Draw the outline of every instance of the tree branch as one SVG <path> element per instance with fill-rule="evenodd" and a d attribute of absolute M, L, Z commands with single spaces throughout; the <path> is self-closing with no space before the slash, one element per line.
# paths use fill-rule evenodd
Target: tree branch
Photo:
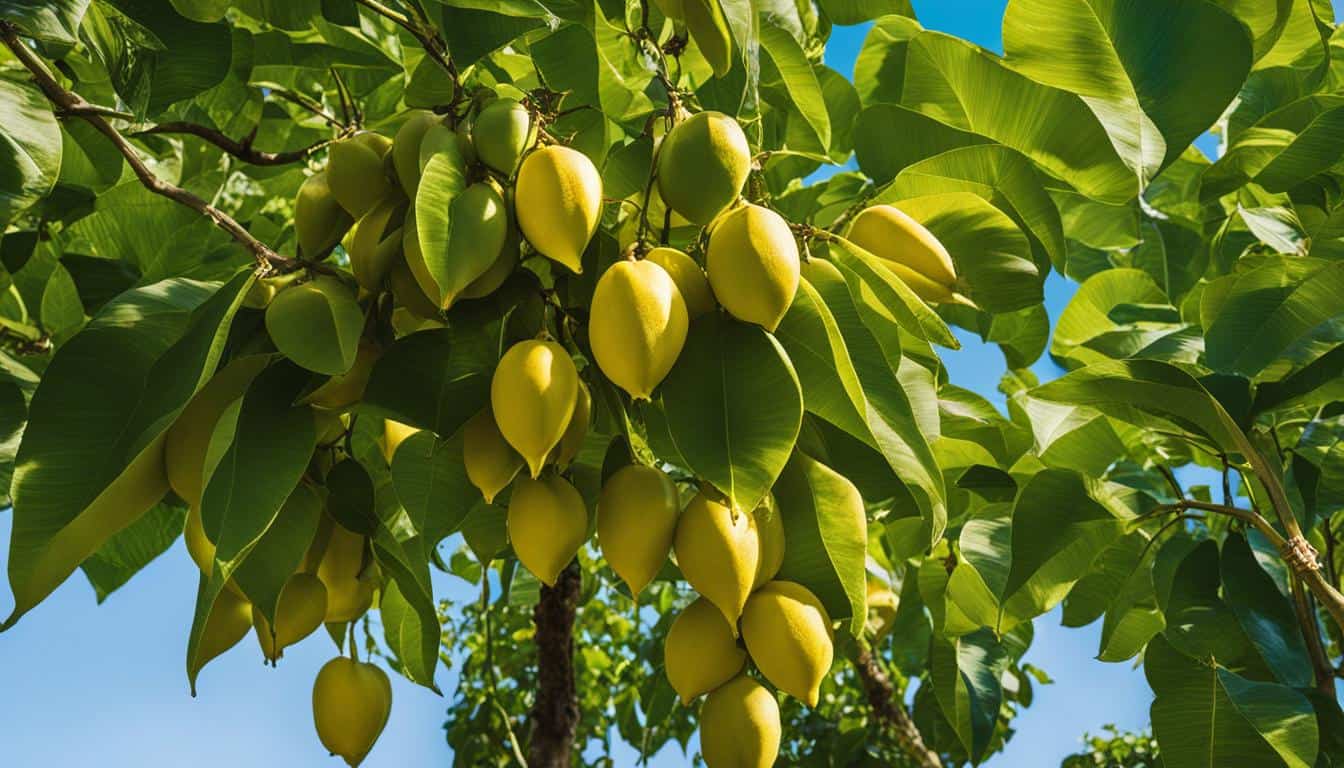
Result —
<path fill-rule="evenodd" d="M 298 150 L 276 153 L 259 150 L 252 146 L 251 136 L 241 141 L 235 140 L 217 130 L 203 125 L 186 122 L 164 122 L 139 132 L 135 135 L 168 134 L 184 134 L 193 135 L 216 146 L 235 158 L 247 163 L 260 166 L 284 165 L 304 160 L 314 152 L 330 143 L 330 140 L 324 140 Z"/>
<path fill-rule="evenodd" d="M 297 260 L 282 256 L 254 237 L 233 218 L 192 193 L 158 178 L 148 167 L 131 144 L 103 115 L 103 111 L 62 86 L 35 52 L 19 39 L 17 28 L 10 22 L 0 20 L 0 38 L 32 76 L 35 83 L 57 110 L 80 117 L 105 136 L 125 158 L 142 184 L 152 192 L 195 210 L 208 218 L 252 253 L 260 269 L 266 272 L 274 270 L 293 271 L 303 266 Z"/>
<path fill-rule="evenodd" d="M 921 768 L 942 768 L 942 762 L 938 755 L 924 744 L 922 736 L 897 696 L 888 676 L 878 663 L 866 642 L 860 640 L 857 654 L 853 661 L 874 716 L 879 725 L 895 737 L 903 750 L 913 763 Z"/>
<path fill-rule="evenodd" d="M 580 575 L 576 565 L 572 564 L 561 573 L 554 587 L 541 586 L 539 602 L 534 611 L 538 657 L 538 688 L 536 700 L 531 713 L 531 729 L 528 760 L 529 768 L 569 768 L 579 717 L 573 663 L 573 629 L 580 588 Z"/>
<path fill-rule="evenodd" d="M 415 18 L 407 14 L 395 10 L 376 0 L 356 0 L 357 3 L 386 18 L 401 27 L 417 39 L 428 55 L 446 71 L 454 86 L 454 102 L 461 92 L 460 77 L 456 66 L 449 55 L 446 43 L 437 30 L 428 25 L 427 20 Z"/>

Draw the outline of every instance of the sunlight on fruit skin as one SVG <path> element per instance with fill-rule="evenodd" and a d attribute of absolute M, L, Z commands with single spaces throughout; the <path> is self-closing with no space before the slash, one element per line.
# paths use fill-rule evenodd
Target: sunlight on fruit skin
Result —
<path fill-rule="evenodd" d="M 682 251 L 669 247 L 658 247 L 650 250 L 645 256 L 645 260 L 659 265 L 672 277 L 685 304 L 689 319 L 693 319 L 713 311 L 717 307 L 707 278 L 703 270 L 691 257 Z"/>
<path fill-rule="evenodd" d="M 523 458 L 509 445 L 500 432 L 491 410 L 488 406 L 471 418 L 463 427 L 463 449 L 465 470 L 469 480 L 481 493 L 487 503 L 492 503 L 495 497 L 512 482 L 524 466 Z"/>
<path fill-rule="evenodd" d="M 588 516 L 582 497 L 570 483 L 556 474 L 540 479 L 520 478 L 514 483 L 507 514 L 507 526 L 509 537 L 519 561 L 545 585 L 554 586 L 560 574 L 573 558 L 587 538 Z"/>
<path fill-rule="evenodd" d="M 800 259 L 795 240 L 787 222 L 779 214 L 760 206 L 748 204 L 723 215 L 714 225 L 707 250 L 707 273 L 716 298 L 730 314 L 743 321 L 757 324 L 773 332 L 793 301 L 800 279 Z"/>
<path fill-rule="evenodd" d="M 384 429 L 382 441 L 382 448 L 386 461 L 390 465 L 397 449 L 404 440 L 419 431 L 418 429 L 396 421 L 389 419 L 384 421 Z"/>
<path fill-rule="evenodd" d="M 667 474 L 655 468 L 642 465 L 629 465 L 612 474 L 603 486 L 597 508 L 597 526 L 598 542 L 604 557 L 636 598 L 653 579 L 667 560 L 675 536 L 679 511 L 679 500 L 676 486 Z"/>
<path fill-rule="evenodd" d="M 487 270 L 463 289 L 459 295 L 459 299 L 473 299 L 485 297 L 498 289 L 513 273 L 520 263 L 522 238 L 512 214 L 511 192 L 506 190 L 504 196 L 505 203 L 504 208 L 509 220 L 504 243 L 497 258 Z"/>
<path fill-rule="evenodd" d="M 672 368 L 684 345 L 689 323 L 687 309 L 674 280 L 662 267 L 648 261 L 618 261 L 605 272 L 597 283 L 591 305 L 589 336 L 594 357 L 604 375 L 636 400 L 649 400 L 653 391 Z"/>
<path fill-rule="evenodd" d="M 422 139 L 430 128 L 442 123 L 442 119 L 430 111 L 416 110 L 403 124 L 394 137 L 392 148 L 393 163 L 400 185 L 407 196 L 413 199 L 419 184 L 421 171 L 420 158 L 420 151 Z"/>
<path fill-rule="evenodd" d="M 322 171 L 309 177 L 300 188 L 296 196 L 294 207 L 294 227 L 299 246 L 299 255 L 306 259 L 315 259 L 329 252 L 341 239 L 354 222 L 353 218 L 341 207 L 331 192 L 326 171 Z"/>
<path fill-rule="evenodd" d="M 376 585 L 372 574 L 363 574 L 365 537 L 349 530 L 332 521 L 329 539 L 316 573 L 326 589 L 327 603 L 325 621 L 331 623 L 354 620 L 365 613 L 371 606 Z"/>
<path fill-rule="evenodd" d="M 402 223 L 406 215 L 407 205 L 404 200 L 394 198 L 381 201 L 355 223 L 342 242 L 350 261 L 351 270 L 359 286 L 367 291 L 374 292 L 380 290 L 392 266 L 402 257 L 403 235 Z"/>
<path fill-rule="evenodd" d="M 707 111 L 698 113 L 677 124 L 660 146 L 657 161 L 657 184 L 661 199 L 674 210 L 696 224 L 707 225 L 734 202 L 741 194 L 751 168 L 751 151 L 746 136 L 735 119 L 720 112 Z M 717 4 L 717 0 L 694 0 L 694 2 L 711 2 Z"/>
<path fill-rule="evenodd" d="M 330 378 L 301 401 L 319 409 L 331 411 L 343 411 L 352 407 L 362 399 L 374 366 L 382 354 L 382 349 L 374 342 L 368 339 L 362 339 L 359 345 L 355 362 L 351 369 L 345 373 Z"/>
<path fill-rule="evenodd" d="M 281 592 L 275 611 L 276 620 L 274 632 L 262 613 L 256 606 L 252 606 L 252 616 L 255 632 L 266 659 L 273 662 L 282 656 L 284 649 L 304 639 L 323 624 L 327 607 L 326 589 L 320 579 L 309 573 L 296 573 L 287 580 Z"/>
<path fill-rule="evenodd" d="M 315 728 L 324 747 L 331 753 L 339 756 L 352 768 L 360 764 L 379 738 L 390 716 L 392 693 L 389 678 L 380 667 L 341 656 L 326 663 L 319 672 L 314 683 L 312 700 Z"/>
<path fill-rule="evenodd" d="M 532 479 L 539 475 L 546 458 L 563 436 L 576 406 L 579 379 L 575 365 L 564 347 L 553 341 L 527 340 L 514 345 L 504 354 L 493 376 L 491 386 L 491 403 L 500 432 L 511 446 L 521 454 L 529 467 Z"/>
<path fill-rule="evenodd" d="M 576 458 L 581 450 L 590 425 L 592 401 L 590 392 L 586 384 L 580 379 L 574 411 L 560 441 L 553 450 L 548 461 L 560 468 L 568 467 Z"/>
<path fill-rule="evenodd" d="M 721 77 L 728 73 L 732 65 L 734 49 L 732 35 L 719 0 L 681 0 L 682 15 L 690 36 L 706 60 L 710 63 L 716 77 Z"/>
<path fill-rule="evenodd" d="M 773 579 L 782 566 L 785 554 L 785 533 L 782 516 L 772 494 L 768 494 L 766 498 L 753 512 L 759 536 L 760 546 L 760 557 L 752 588 L 754 590 Z"/>
<path fill-rule="evenodd" d="M 736 677 L 746 663 L 747 653 L 738 644 L 719 609 L 701 596 L 686 607 L 674 620 L 665 638 L 664 653 L 665 669 L 668 680 L 684 705 L 689 705 L 694 699 L 719 687 Z"/>
<path fill-rule="evenodd" d="M 203 495 L 206 454 L 212 434 L 220 418 L 229 405 L 241 398 L 254 379 L 267 365 L 267 355 L 249 355 L 231 361 L 222 368 L 195 394 L 166 433 L 164 453 L 167 476 L 173 491 L 191 506 L 199 506 Z"/>
<path fill-rule="evenodd" d="M 582 254 L 596 231 L 602 215 L 602 181 L 597 169 L 586 155 L 568 147 L 553 145 L 536 149 L 526 156 L 518 173 L 515 188 L 515 204 L 516 218 L 523 235 L 538 252 L 577 273 L 582 271 Z"/>
<path fill-rule="evenodd" d="M 196 655 L 196 669 L 202 668 L 210 661 L 230 649 L 245 637 L 252 628 L 252 606 L 245 598 L 228 590 L 220 590 L 203 629 Z"/>
<path fill-rule="evenodd" d="M 680 517 L 674 539 L 674 548 L 680 569 L 693 588 L 719 608 L 729 624 L 732 635 L 737 637 L 737 622 L 747 601 L 759 562 L 760 550 L 759 536 L 753 515 L 742 513 L 734 514 L 729 505 L 710 498 L 702 491 L 689 502 Z"/>
<path fill-rule="evenodd" d="M 915 293 L 927 301 L 948 301 L 956 289 L 957 277 L 952 258 L 940 241 L 923 225 L 896 207 L 889 205 L 876 205 L 859 212 L 850 225 L 847 239 L 887 262 L 904 266 L 923 280 L 906 280 Z M 905 271 L 897 271 L 898 276 L 906 277 Z"/>
<path fill-rule="evenodd" d="M 813 707 L 818 703 L 820 685 L 829 671 L 834 657 L 833 636 L 830 619 L 825 609 L 812 592 L 802 585 L 786 581 L 771 581 L 753 593 L 747 603 L 742 616 L 742 635 L 754 664 L 768 680 L 778 688 Z"/>
<path fill-rule="evenodd" d="M 775 763 L 781 740 L 781 724 L 778 703 L 770 691 L 750 677 L 741 675 L 710 693 L 700 709 L 700 730 L 701 752 L 709 768 L 771 768 Z"/>
<path fill-rule="evenodd" d="M 216 547 L 204 531 L 200 508 L 193 506 L 188 511 L 185 522 L 183 534 L 184 543 L 190 557 L 205 576 L 209 577 L 213 570 Z M 225 585 L 228 591 L 245 598 L 244 594 L 232 577 Z"/>
<path fill-rule="evenodd" d="M 403 244 L 406 262 L 424 294 L 432 300 L 437 297 L 440 308 L 447 309 L 478 279 L 487 273 L 498 260 L 507 241 L 509 225 L 504 200 L 493 184 L 481 182 L 471 185 L 454 198 L 451 204 L 452 227 L 443 257 L 445 263 L 462 265 L 463 269 L 452 274 L 438 273 L 421 248 L 417 230 L 411 218 L 407 218 L 408 226 L 403 227 Z"/>
<path fill-rule="evenodd" d="M 535 143 L 537 132 L 536 122 L 525 106 L 510 98 L 497 98 L 486 104 L 476 117 L 472 131 L 473 145 L 480 162 L 506 176 L 512 176 L 525 152 Z"/>
<path fill-rule="evenodd" d="M 338 203 L 355 219 L 360 218 L 382 200 L 395 192 L 392 180 L 388 177 L 384 157 L 392 147 L 392 140 L 379 134 L 371 132 L 361 132 L 347 139 L 335 142 L 329 149 L 327 173 L 329 186 Z"/>

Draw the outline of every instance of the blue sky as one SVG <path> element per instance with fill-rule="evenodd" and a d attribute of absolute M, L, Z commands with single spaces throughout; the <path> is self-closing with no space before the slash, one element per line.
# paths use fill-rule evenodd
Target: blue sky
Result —
<path fill-rule="evenodd" d="M 323 753 L 314 735 L 309 701 L 312 677 L 334 651 L 325 638 L 316 636 L 288 651 L 277 669 L 265 667 L 251 637 L 202 672 L 197 699 L 189 695 L 184 669 L 185 646 L 197 584 L 197 573 L 180 542 L 96 609 L 92 589 L 77 575 L 0 639 L 0 764 L 22 768 L 51 765 L 110 768 L 150 768 L 187 765 L 198 768 L 274 765 L 290 768 L 331 767 L 341 764 Z M 1056 611 L 1036 621 L 1036 639 L 1026 659 L 1052 675 L 1055 684 L 1038 687 L 1035 704 L 1013 723 L 1017 732 L 1006 751 L 986 763 L 993 768 L 1039 768 L 1051 766 L 1076 749 L 1082 734 L 1111 722 L 1125 728 L 1144 728 L 1151 698 L 1140 672 L 1127 666 L 1094 661 L 1100 623 L 1080 630 L 1061 628 Z M 395 676 L 393 713 L 385 734 L 364 764 L 370 768 L 446 765 L 451 759 L 442 731 L 446 701 Z M 921 23 L 1001 51 L 1000 25 L 1004 4 L 998 0 L 914 0 Z M 953 380 L 1003 404 L 996 386 L 1005 366 L 998 350 L 963 332 L 963 350 L 943 354 Z M 829 64 L 848 76 L 867 27 L 836 28 L 826 57 Z M 1056 318 L 1075 287 L 1054 274 L 1046 284 L 1046 304 L 1052 318 Z M 438 594 L 470 600 L 476 589 L 453 577 L 436 574 Z M 0 568 L 7 558 L 11 516 L 0 512 Z M 679 752 L 666 750 L 652 762 L 661 768 L 686 764 Z M 1034 367 L 1043 380 L 1058 375 L 1058 370 L 1046 359 Z M 6 589 L 0 588 L 0 616 L 14 604 Z M 451 673 L 441 671 L 440 686 L 451 694 L 455 682 Z M 634 765 L 632 752 L 619 765 Z"/>

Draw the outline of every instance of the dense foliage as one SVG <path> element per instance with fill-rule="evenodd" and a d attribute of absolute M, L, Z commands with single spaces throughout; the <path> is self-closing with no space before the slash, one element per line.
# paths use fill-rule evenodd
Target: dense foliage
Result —
<path fill-rule="evenodd" d="M 1344 551 L 1344 43 L 1330 0 L 1010 0 L 1003 22 L 1004 56 L 921 27 L 906 0 L 293 0 L 0 0 L 0 472 L 12 503 L 11 626 L 79 568 L 103 598 L 183 535 L 202 572 L 186 664 L 193 687 L 206 663 L 254 631 L 268 659 L 325 624 L 339 655 L 316 675 L 313 712 L 326 749 L 358 764 L 394 709 L 383 666 L 431 689 L 444 662 L 459 667 L 446 733 L 459 765 L 609 763 L 616 738 L 646 755 L 696 734 L 712 767 L 784 764 L 959 766 L 1001 751 L 1046 674 L 1024 662 L 1034 619 L 1060 606 L 1068 627 L 1102 622 L 1099 663 L 1140 663 L 1155 695 L 1151 729 L 1164 766 L 1331 766 L 1344 759 L 1344 721 L 1333 682 L 1344 653 Z M 1007 413 L 949 379 L 938 350 L 958 347 L 954 326 L 1000 346 Z M 730 674 L 689 692 L 674 622 L 692 614 L 701 639 Z M 832 26 L 871 22 L 852 78 L 821 63 Z M 434 567 L 481 585 L 479 602 L 442 605 L 430 585 Z M 1043 285 L 1052 271 L 1080 285 L 1058 318 L 1046 314 Z M 1131 765 L 1151 754 L 1146 743 L 1093 746 Z M 1069 373 L 1042 385 L 1029 368 L 1046 353 Z M 1212 483 L 1183 488 L 1175 469 L 1201 467 Z M 1212 161 L 1191 144 L 1211 130 L 1221 146 Z"/>

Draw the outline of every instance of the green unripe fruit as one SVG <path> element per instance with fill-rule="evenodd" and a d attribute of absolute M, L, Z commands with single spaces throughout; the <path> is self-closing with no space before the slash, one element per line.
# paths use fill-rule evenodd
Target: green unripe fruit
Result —
<path fill-rule="evenodd" d="M 481 493 L 487 503 L 492 503 L 497 494 L 509 485 L 524 466 L 524 460 L 509 444 L 500 432 L 490 408 L 486 407 L 466 422 L 463 428 L 463 461 L 468 479 Z"/>
<path fill-rule="evenodd" d="M 406 202 L 397 198 L 390 198 L 379 202 L 375 207 L 359 219 L 347 235 L 343 243 L 350 260 L 351 269 L 360 287 L 369 292 L 380 291 L 390 269 L 402 257 L 403 225 L 407 209 Z"/>
<path fill-rule="evenodd" d="M 700 711 L 701 735 L 701 751 L 708 768 L 770 768 L 775 765 L 781 738 L 781 724 L 778 704 L 773 694 L 752 678 L 742 675 L 710 693 Z"/>
<path fill-rule="evenodd" d="M 408 266 L 405 262 L 397 262 L 390 271 L 388 281 L 397 305 L 404 308 L 420 319 L 438 319 L 441 315 L 441 311 L 437 304 L 426 295 Z"/>
<path fill-rule="evenodd" d="M 392 147 L 392 141 L 386 137 L 370 132 L 363 132 L 331 144 L 327 171 L 329 188 L 339 203 L 354 219 L 360 218 L 382 200 L 397 191 L 388 175 L 384 158 Z"/>
<path fill-rule="evenodd" d="M 719 303 L 738 320 L 758 324 L 773 333 L 791 304 L 800 282 L 800 260 L 796 242 L 787 222 L 774 211 L 755 205 L 747 204 L 724 215 L 713 228 L 707 250 L 707 270 L 710 284 Z"/>
<path fill-rule="evenodd" d="M 445 251 L 441 254 L 426 254 L 415 232 L 415 244 L 409 243 L 413 229 L 406 227 L 405 255 L 408 266 L 426 295 L 437 299 L 441 308 L 448 309 L 474 281 L 489 271 L 500 256 L 508 235 L 508 220 L 503 199 L 493 185 L 484 182 L 471 185 L 454 198 L 450 206 L 452 225 Z"/>
<path fill-rule="evenodd" d="M 393 141 L 392 152 L 393 163 L 400 184 L 407 197 L 413 199 L 419 183 L 421 170 L 420 159 L 422 141 L 427 132 L 434 126 L 442 124 L 441 118 L 433 113 L 426 111 L 416 111 L 399 129 Z"/>
<path fill-rule="evenodd" d="M 339 756 L 352 768 L 360 764 L 381 735 L 390 714 L 392 694 L 389 678 L 382 669 L 370 663 L 362 663 L 346 657 L 337 657 L 326 663 L 319 672 L 314 684 L 312 698 L 314 721 L 319 738 L 327 751 Z"/>
<path fill-rule="evenodd" d="M 536 121 L 526 107 L 511 98 L 497 98 L 486 104 L 475 119 L 471 134 L 476 154 L 480 161 L 492 169 L 507 176 L 512 176 L 524 154 L 535 142 L 537 131 Z"/>
<path fill-rule="evenodd" d="M 192 667 L 198 671 L 209 662 L 234 646 L 248 633 L 252 626 L 252 607 L 246 599 L 233 591 L 226 589 L 219 592 L 204 625 L 193 661 Z"/>
<path fill-rule="evenodd" d="M 327 171 L 311 175 L 301 186 L 295 199 L 294 227 L 299 246 L 299 257 L 308 260 L 317 260 L 325 256 L 340 240 L 353 223 L 353 219 L 337 201 L 329 185 Z"/>
<path fill-rule="evenodd" d="M 205 464 L 211 437 L 216 425 L 229 405 L 241 398 L 257 375 L 267 366 L 267 355 L 248 355 L 231 361 L 219 370 L 191 399 L 167 432 L 164 450 L 164 460 L 168 481 L 174 492 L 192 507 L 200 507 L 207 473 Z"/>
<path fill-rule="evenodd" d="M 590 391 L 581 379 L 579 382 L 574 411 L 560 441 L 553 450 L 547 461 L 561 468 L 568 467 L 578 455 L 586 438 L 591 418 L 591 408 L 592 404 Z"/>
<path fill-rule="evenodd" d="M 733 48 L 732 35 L 719 0 L 684 0 L 681 4 L 684 22 L 691 37 L 705 59 L 711 66 L 716 77 L 723 77 L 732 66 Z"/>
<path fill-rule="evenodd" d="M 695 224 L 707 225 L 740 196 L 751 168 L 751 151 L 745 135 L 736 120 L 720 112 L 707 111 L 696 114 L 675 126 L 662 143 L 658 151 L 657 172 L 658 189 L 662 200 L 675 211 Z"/>

